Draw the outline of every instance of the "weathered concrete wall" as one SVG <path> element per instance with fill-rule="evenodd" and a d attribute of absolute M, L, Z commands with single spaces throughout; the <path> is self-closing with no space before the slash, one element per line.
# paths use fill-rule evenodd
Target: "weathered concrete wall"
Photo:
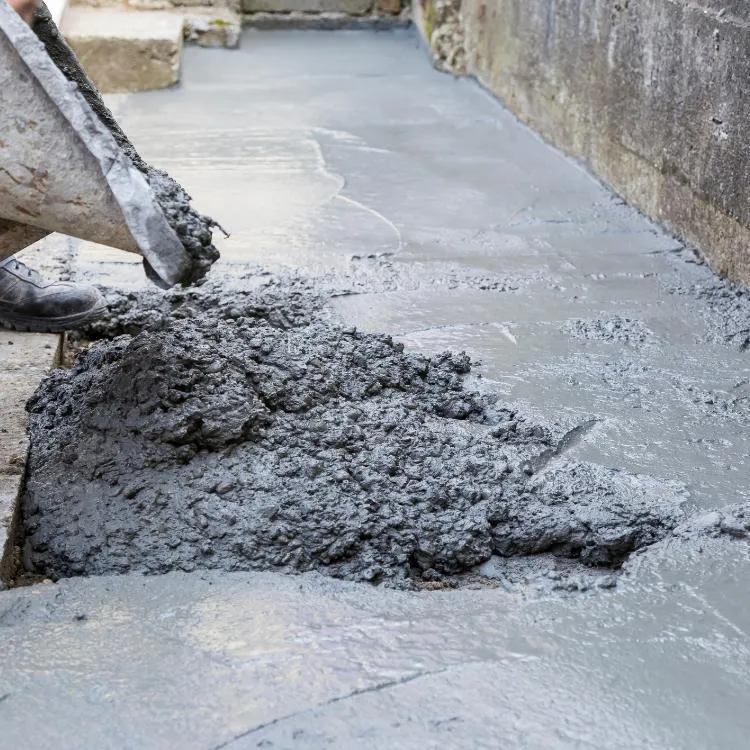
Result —
<path fill-rule="evenodd" d="M 429 47 L 437 68 L 446 72 L 462 75 L 466 73 L 464 23 L 461 14 L 461 0 L 417 0 L 411 4 L 413 18 Z"/>
<path fill-rule="evenodd" d="M 718 272 L 750 284 L 750 205 L 747 188 L 750 178 L 750 8 L 749 0 L 463 0 L 460 12 L 468 68 L 507 103 L 511 110 L 559 147 L 580 158 L 622 196 L 696 245 Z M 429 19 L 435 0 L 423 0 L 423 17 Z"/>

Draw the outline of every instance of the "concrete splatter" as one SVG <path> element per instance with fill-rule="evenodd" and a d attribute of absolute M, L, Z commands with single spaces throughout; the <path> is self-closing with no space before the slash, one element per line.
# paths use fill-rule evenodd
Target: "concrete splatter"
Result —
<path fill-rule="evenodd" d="M 693 268 L 693 280 L 688 282 L 683 276 L 673 283 L 667 285 L 667 290 L 673 294 L 692 298 L 697 302 L 696 309 L 701 312 L 713 340 L 726 344 L 741 351 L 750 350 L 750 292 L 748 288 L 716 276 L 706 264 L 698 263 L 691 250 L 681 249 L 676 256 L 683 272 L 687 268 L 683 263 L 690 263 Z"/>
<path fill-rule="evenodd" d="M 576 319 L 568 321 L 563 325 L 562 330 L 571 337 L 583 340 L 595 340 L 632 345 L 640 345 L 654 342 L 655 338 L 653 333 L 642 321 L 617 315 L 604 318 L 586 319 Z"/>

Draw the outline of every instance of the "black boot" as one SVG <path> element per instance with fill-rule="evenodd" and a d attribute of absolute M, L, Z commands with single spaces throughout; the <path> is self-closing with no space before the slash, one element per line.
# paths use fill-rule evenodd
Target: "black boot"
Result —
<path fill-rule="evenodd" d="M 0 262 L 0 327 L 23 331 L 48 332 L 61 332 L 102 316 L 106 309 L 103 298 L 95 288 L 72 283 L 47 281 L 37 272 L 12 257 Z"/>

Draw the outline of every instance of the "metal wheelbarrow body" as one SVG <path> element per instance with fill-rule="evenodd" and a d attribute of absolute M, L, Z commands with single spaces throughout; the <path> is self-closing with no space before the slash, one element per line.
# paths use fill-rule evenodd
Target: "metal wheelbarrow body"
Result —
<path fill-rule="evenodd" d="M 65 76 L 47 52 L 39 38 L 6 3 L 0 1 L 0 260 L 54 231 L 143 255 L 163 286 L 171 286 L 185 278 L 191 261 L 175 231 L 171 228 L 144 175 L 85 99 L 78 87 Z"/>

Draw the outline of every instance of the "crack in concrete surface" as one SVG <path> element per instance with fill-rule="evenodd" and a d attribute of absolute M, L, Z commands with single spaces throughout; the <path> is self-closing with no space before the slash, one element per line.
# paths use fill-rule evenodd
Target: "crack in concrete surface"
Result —
<path fill-rule="evenodd" d="M 448 672 L 448 667 L 429 671 L 420 672 L 397 679 L 388 681 L 372 686 L 351 691 L 344 695 L 335 697 L 322 704 L 293 713 L 253 727 L 210 749 L 212 750 L 220 750 L 234 746 L 239 742 L 262 730 L 280 725 L 319 710 L 351 699 L 356 697 L 380 692 L 410 683 L 416 680 Z"/>

